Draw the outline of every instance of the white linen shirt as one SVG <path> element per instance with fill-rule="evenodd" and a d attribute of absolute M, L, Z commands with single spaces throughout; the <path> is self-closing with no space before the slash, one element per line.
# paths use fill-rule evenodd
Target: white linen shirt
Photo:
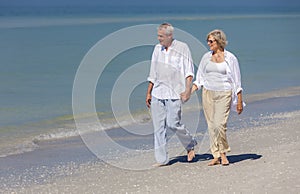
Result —
<path fill-rule="evenodd" d="M 185 91 L 186 77 L 190 76 L 194 77 L 194 67 L 193 62 L 189 48 L 186 43 L 177 40 L 173 40 L 171 46 L 166 50 L 161 44 L 157 44 L 154 49 L 151 60 L 151 64 L 149 76 L 147 80 L 153 83 L 152 96 L 159 99 L 180 99 L 180 94 Z"/>
<path fill-rule="evenodd" d="M 230 83 L 231 87 L 232 92 L 233 90 L 233 95 L 236 96 L 239 92 L 243 90 L 241 86 L 241 77 L 239 65 L 237 58 L 230 52 L 224 49 L 224 53 L 225 61 L 227 65 L 226 71 L 226 75 L 223 80 L 225 86 L 226 84 L 225 83 Z M 197 73 L 196 78 L 197 79 L 193 82 L 200 90 L 201 86 L 211 91 L 214 87 L 212 82 L 208 83 L 207 79 L 206 68 L 208 64 L 212 57 L 212 51 L 210 51 L 203 55 L 203 56 L 200 62 Z M 227 87 L 223 87 L 227 89 L 229 88 Z"/>

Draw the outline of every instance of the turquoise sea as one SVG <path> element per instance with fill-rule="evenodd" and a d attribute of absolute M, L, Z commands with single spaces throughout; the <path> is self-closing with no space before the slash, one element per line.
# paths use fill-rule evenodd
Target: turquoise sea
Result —
<path fill-rule="evenodd" d="M 71 7 L 58 8 L 52 7 L 25 7 L 13 8 L 0 6 L 0 102 L 0 157 L 6 157 L 10 155 L 33 151 L 39 148 L 39 143 L 43 141 L 70 138 L 79 135 L 74 125 L 72 107 L 72 93 L 74 80 L 78 69 L 83 59 L 88 52 L 97 42 L 119 30 L 137 25 L 154 24 L 159 24 L 166 21 L 172 23 L 175 27 L 188 33 L 193 36 L 205 46 L 206 34 L 216 28 L 223 29 L 227 35 L 229 43 L 227 49 L 236 54 L 240 63 L 245 99 L 249 99 L 246 106 L 251 107 L 251 103 L 267 99 L 277 97 L 278 93 L 283 97 L 287 95 L 298 96 L 299 92 L 300 80 L 299 53 L 300 8 L 270 8 L 216 9 L 212 12 L 207 7 L 173 7 L 163 11 L 158 7 L 145 8 L 137 7 L 122 8 L 116 7 L 95 7 L 91 8 Z M 117 55 L 106 67 L 98 82 L 95 94 L 95 104 L 99 118 L 104 124 L 104 128 L 98 129 L 92 127 L 86 130 L 106 130 L 120 126 L 115 122 L 111 102 L 112 88 L 122 73 L 132 65 L 150 59 L 153 46 L 149 45 L 130 49 Z M 149 121 L 148 111 L 144 103 L 146 89 L 147 85 L 146 80 L 135 87 L 130 97 L 128 105 L 132 114 L 140 122 Z M 196 50 L 191 50 L 197 68 L 201 54 Z M 122 104 L 124 97 L 120 96 L 116 98 Z M 296 101 L 300 97 L 295 97 L 291 103 Z M 138 36 L 132 32 L 131 37 Z M 152 38 L 157 38 L 154 32 Z M 129 37 L 123 37 L 125 41 Z"/>

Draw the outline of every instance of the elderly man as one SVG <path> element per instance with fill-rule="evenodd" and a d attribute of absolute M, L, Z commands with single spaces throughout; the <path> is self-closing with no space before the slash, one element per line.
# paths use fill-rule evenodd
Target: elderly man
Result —
<path fill-rule="evenodd" d="M 190 134 L 186 127 L 181 123 L 182 103 L 187 101 L 190 97 L 191 93 L 192 80 L 194 75 L 194 69 L 193 62 L 189 48 L 186 44 L 173 38 L 173 33 L 174 29 L 172 25 L 168 23 L 163 23 L 158 28 L 158 37 L 159 43 L 155 47 L 152 55 L 150 72 L 148 79 L 149 83 L 146 98 L 146 104 L 151 110 L 152 117 L 154 128 L 154 135 L 155 157 L 157 162 L 156 166 L 168 165 L 169 161 L 167 150 L 167 143 L 166 132 L 168 128 L 174 131 L 187 151 L 187 160 L 190 161 L 195 157 L 194 147 L 197 143 Z"/>

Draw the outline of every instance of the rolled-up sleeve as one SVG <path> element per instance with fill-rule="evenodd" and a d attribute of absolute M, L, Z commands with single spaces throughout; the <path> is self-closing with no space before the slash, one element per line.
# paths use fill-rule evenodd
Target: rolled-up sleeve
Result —
<path fill-rule="evenodd" d="M 190 76 L 194 77 L 194 66 L 189 47 L 186 44 L 184 51 L 185 51 L 183 55 L 183 62 L 185 67 L 184 72 L 185 79 L 186 78 Z"/>
<path fill-rule="evenodd" d="M 243 89 L 241 83 L 241 75 L 239 65 L 238 59 L 234 56 L 231 56 L 232 70 L 233 71 L 232 74 L 235 87 L 234 90 L 235 94 L 239 93 L 239 92 L 243 91 Z"/>
<path fill-rule="evenodd" d="M 205 64 L 207 61 L 209 57 L 210 53 L 205 53 L 207 54 L 204 54 L 202 58 L 198 67 L 198 68 L 195 81 L 192 83 L 196 85 L 198 89 L 202 88 L 200 87 L 204 85 L 204 68 Z"/>
<path fill-rule="evenodd" d="M 152 52 L 151 63 L 149 75 L 147 79 L 147 81 L 154 83 L 155 83 L 156 78 L 156 74 L 155 69 L 157 58 L 157 49 L 155 46 L 153 53 Z"/>

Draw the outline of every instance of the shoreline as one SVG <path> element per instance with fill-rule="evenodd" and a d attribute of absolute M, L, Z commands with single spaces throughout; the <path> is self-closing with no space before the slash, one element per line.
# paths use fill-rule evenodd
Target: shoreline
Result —
<path fill-rule="evenodd" d="M 9 132 L 1 134 L 10 138 L 2 139 L 1 140 L 7 143 L 2 143 L 2 146 L 7 146 L 9 142 L 13 141 L 15 142 L 8 147 L 0 147 L 2 150 L 0 153 L 0 159 L 9 156 L 21 154 L 31 152 L 39 149 L 39 144 L 49 141 L 56 141 L 68 139 L 76 138 L 80 137 L 78 130 L 76 130 L 74 122 L 73 117 L 65 115 L 48 120 L 40 121 L 36 123 L 27 124 L 13 127 L 8 131 L 13 131 L 10 136 L 8 136 Z M 300 86 L 293 86 L 295 87 L 290 87 L 257 94 L 246 94 L 244 97 L 244 101 L 250 106 L 246 106 L 245 111 L 248 111 L 248 107 L 250 107 L 254 104 L 260 103 L 266 101 L 266 102 L 274 100 L 281 98 L 300 98 Z M 140 124 L 149 123 L 151 118 L 147 110 L 143 111 L 139 111 L 129 116 L 125 116 L 120 124 L 121 126 L 126 128 L 126 126 L 135 125 L 135 124 L 129 122 L 137 122 Z M 194 94 L 194 98 L 189 101 L 188 103 L 183 106 L 184 114 L 194 113 L 202 109 L 201 104 L 202 103 L 198 104 Z M 114 130 L 119 128 L 117 123 L 115 123 L 114 118 L 108 118 L 102 119 L 100 121 L 106 128 L 102 130 Z M 40 134 L 35 133 L 31 135 L 27 133 L 26 136 L 28 137 L 18 136 L 17 129 L 24 127 L 29 130 L 30 126 L 33 128 L 39 127 Z M 95 127 L 98 125 L 93 126 L 86 125 L 90 129 L 85 132 L 89 133 L 100 130 Z M 294 105 L 288 104 L 288 103 L 283 105 L 283 109 L 279 111 L 284 111 L 286 105 L 290 105 L 286 109 L 286 111 L 292 111 L 294 110 L 290 107 Z M 6 149 L 10 150 L 11 153 L 4 151 Z M 273 108 L 277 108 L 275 103 Z M 45 128 L 50 130 L 45 131 Z M 272 109 L 273 107 L 269 107 Z M 259 109 L 261 108 L 257 107 Z"/>

